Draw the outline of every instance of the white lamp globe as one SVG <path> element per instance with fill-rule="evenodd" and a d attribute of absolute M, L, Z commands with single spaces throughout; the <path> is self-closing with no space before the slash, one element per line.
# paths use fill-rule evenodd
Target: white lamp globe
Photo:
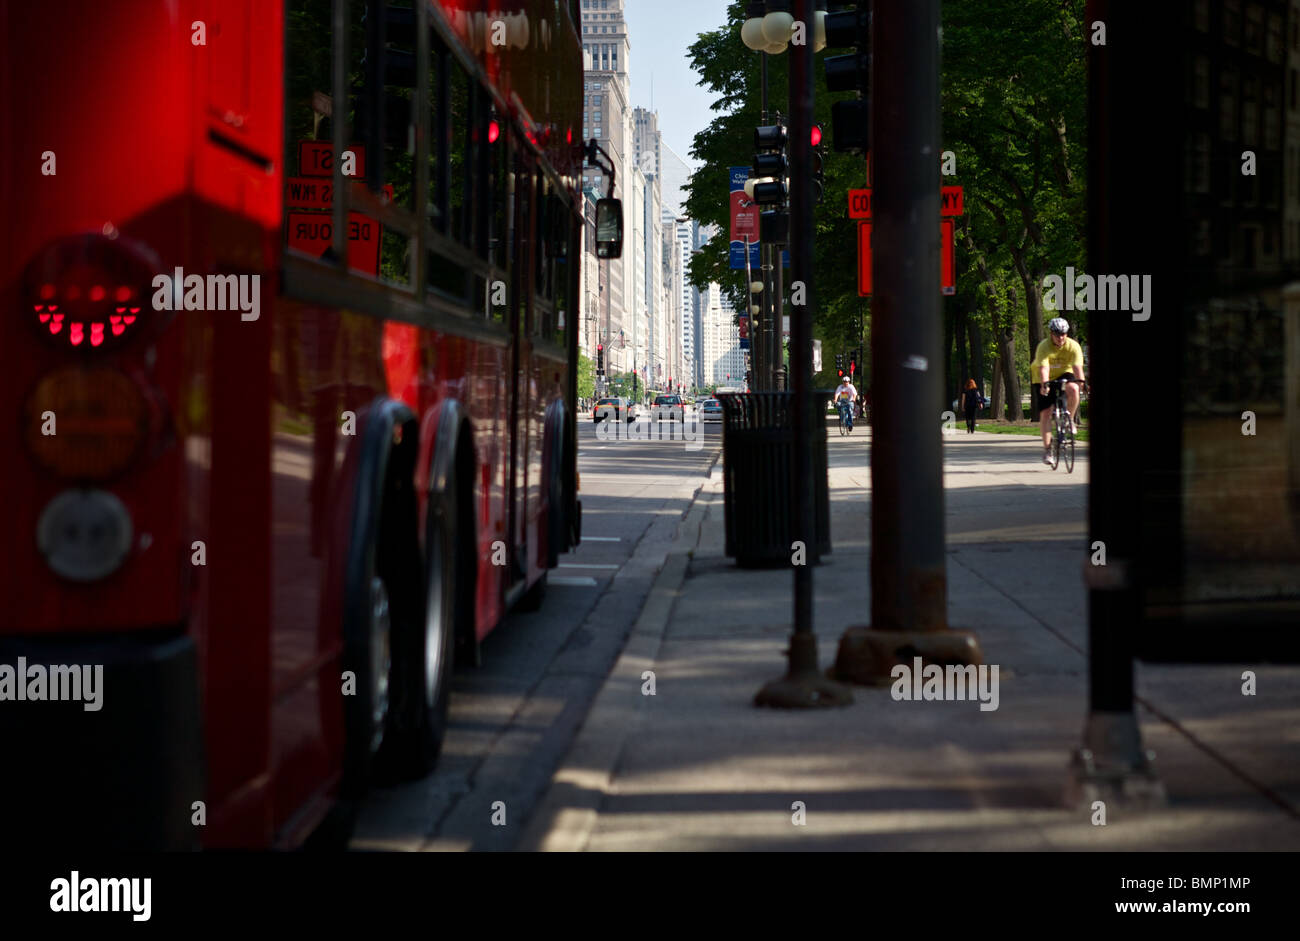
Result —
<path fill-rule="evenodd" d="M 769 12 L 762 21 L 762 34 L 769 45 L 779 45 L 783 47 L 788 43 L 792 35 L 794 18 L 789 12 Z"/>
<path fill-rule="evenodd" d="M 751 304 L 749 309 L 752 316 L 756 317 L 760 312 L 760 306 L 756 304 Z"/>
<path fill-rule="evenodd" d="M 763 289 L 763 285 L 762 281 L 754 281 L 750 283 L 750 291 L 755 294 L 760 293 Z"/>
<path fill-rule="evenodd" d="M 827 12 L 823 10 L 819 10 L 814 12 L 813 31 L 813 38 L 814 52 L 820 52 L 826 47 L 826 34 L 825 23 Z"/>
<path fill-rule="evenodd" d="M 754 17 L 745 21 L 741 28 L 741 35 L 742 41 L 747 48 L 756 51 L 764 49 L 766 42 L 762 32 L 763 18 Z"/>

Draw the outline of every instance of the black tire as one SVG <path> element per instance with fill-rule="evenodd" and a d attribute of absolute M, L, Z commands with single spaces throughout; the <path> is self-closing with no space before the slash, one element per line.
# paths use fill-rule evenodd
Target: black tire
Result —
<path fill-rule="evenodd" d="M 394 701 L 381 758 L 386 776 L 400 780 L 419 779 L 435 768 L 445 737 L 449 707 L 451 679 L 455 658 L 456 628 L 464 599 L 459 580 L 457 542 L 461 513 L 455 472 L 448 477 L 446 492 L 430 496 L 421 597 L 399 635 L 393 683 Z"/>
<path fill-rule="evenodd" d="M 372 781 L 389 714 L 391 663 L 391 602 L 387 584 L 377 573 L 375 546 L 371 545 L 365 554 L 366 570 L 357 583 L 366 596 L 350 600 L 345 612 L 344 646 L 342 660 L 343 672 L 353 674 L 355 688 L 352 694 L 344 696 L 345 741 L 341 793 L 344 799 L 354 799 L 364 794 Z"/>
<path fill-rule="evenodd" d="M 1075 439 L 1073 431 L 1067 431 L 1062 444 L 1063 455 L 1067 471 L 1067 473 L 1072 473 L 1074 466 Z"/>
<path fill-rule="evenodd" d="M 1061 422 L 1061 418 L 1059 410 L 1053 412 L 1053 437 L 1051 451 L 1051 468 L 1055 471 L 1059 466 L 1061 456 L 1063 428 Z"/>

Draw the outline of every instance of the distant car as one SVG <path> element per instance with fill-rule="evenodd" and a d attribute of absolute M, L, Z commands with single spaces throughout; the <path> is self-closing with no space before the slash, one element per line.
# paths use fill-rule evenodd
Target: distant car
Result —
<path fill-rule="evenodd" d="M 701 422 L 718 421 L 722 421 L 723 415 L 721 404 L 717 399 L 710 398 L 705 400 L 700 404 L 699 409 L 700 418 Z"/>
<path fill-rule="evenodd" d="M 638 415 L 639 409 L 636 404 L 624 398 L 614 397 L 605 397 L 598 400 L 593 408 L 592 417 L 593 424 L 608 418 L 616 420 L 624 419 L 628 422 L 634 421 Z"/>
<path fill-rule="evenodd" d="M 685 407 L 680 395 L 660 395 L 655 398 L 652 406 L 651 417 L 653 421 L 671 420 L 684 421 L 685 413 Z"/>

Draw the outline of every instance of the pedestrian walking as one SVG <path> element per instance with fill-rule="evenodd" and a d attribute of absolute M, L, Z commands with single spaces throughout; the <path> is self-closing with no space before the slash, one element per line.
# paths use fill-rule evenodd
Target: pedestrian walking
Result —
<path fill-rule="evenodd" d="M 985 404 L 985 400 L 982 394 L 977 388 L 974 379 L 968 379 L 963 394 L 965 415 L 968 433 L 974 433 L 976 425 L 976 414 Z"/>

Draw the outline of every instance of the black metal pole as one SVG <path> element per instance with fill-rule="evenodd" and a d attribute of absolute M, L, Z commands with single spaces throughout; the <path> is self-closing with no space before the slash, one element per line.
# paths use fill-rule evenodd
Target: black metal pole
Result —
<path fill-rule="evenodd" d="M 760 247 L 758 280 L 763 283 L 763 291 L 758 295 L 757 304 L 759 311 L 756 321 L 751 317 L 751 391 L 768 390 L 771 386 L 766 382 L 767 362 L 766 333 L 769 323 L 769 311 L 770 285 L 768 275 L 769 244 L 761 240 Z M 760 50 L 760 104 L 761 112 L 760 123 L 766 126 L 768 119 L 768 55 Z"/>
<path fill-rule="evenodd" d="M 814 232 L 811 153 L 811 132 L 814 104 L 812 28 L 814 9 L 813 0 L 796 0 L 793 6 L 795 20 L 809 25 L 809 42 L 790 46 L 789 74 L 791 182 L 790 242 L 792 253 L 792 282 L 800 286 L 803 304 L 791 309 L 791 387 L 793 391 L 793 419 L 796 463 L 792 504 L 797 508 L 794 538 L 807 547 L 815 546 L 811 396 L 812 320 L 816 295 L 813 273 Z M 794 565 L 794 608 L 795 634 L 812 636 L 813 630 L 813 572 L 811 564 Z M 779 351 L 781 326 L 778 320 L 775 329 Z M 776 263 L 779 273 L 781 261 L 778 249 Z M 817 653 L 812 645 L 813 668 Z"/>
<path fill-rule="evenodd" d="M 932 631 L 946 628 L 946 585 L 941 431 L 940 191 L 939 0 L 901 0 L 875 4 L 873 30 L 875 37 L 873 115 L 874 206 L 873 397 L 877 406 L 873 429 L 872 482 L 872 624 L 876 630 Z"/>
<path fill-rule="evenodd" d="M 792 539 L 804 547 L 802 561 L 793 559 L 793 631 L 790 641 L 786 676 L 765 685 L 756 698 L 757 704 L 784 707 L 814 707 L 852 704 L 851 690 L 827 678 L 818 668 L 817 644 L 813 628 L 813 583 L 812 560 L 817 552 L 814 512 L 813 433 L 826 434 L 824 419 L 817 430 L 812 413 L 812 316 L 816 308 L 813 277 L 814 231 L 811 166 L 811 131 L 814 101 L 812 29 L 814 0 L 795 0 L 792 11 L 796 21 L 808 24 L 808 43 L 790 46 L 789 86 L 791 109 L 790 154 L 792 158 L 791 179 L 790 245 L 792 257 L 792 283 L 798 292 L 792 297 L 791 316 L 790 387 L 792 391 L 792 445 L 794 470 L 789 498 L 793 513 Z"/>

